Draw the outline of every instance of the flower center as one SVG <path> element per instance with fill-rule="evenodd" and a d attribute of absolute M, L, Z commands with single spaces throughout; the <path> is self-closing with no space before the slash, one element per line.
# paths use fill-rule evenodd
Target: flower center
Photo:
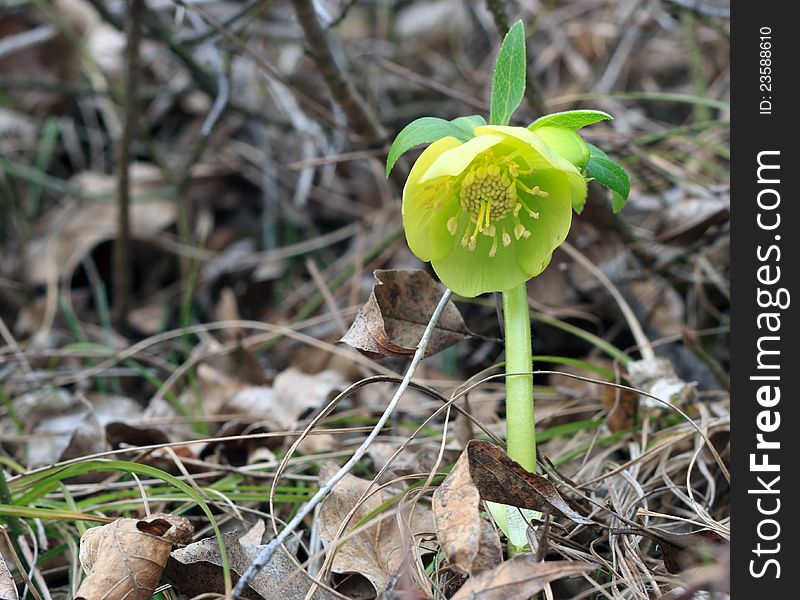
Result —
<path fill-rule="evenodd" d="M 531 218 L 538 219 L 539 214 L 530 209 L 518 194 L 518 188 L 532 195 L 543 197 L 550 195 L 537 187 L 529 188 L 517 178 L 520 173 L 526 174 L 534 171 L 520 171 L 518 164 L 507 158 L 497 159 L 490 155 L 485 155 L 482 164 L 470 169 L 463 178 L 460 185 L 460 210 L 455 216 L 450 218 L 447 224 L 449 232 L 455 237 L 459 227 L 459 218 L 463 211 L 469 214 L 469 223 L 464 232 L 460 243 L 471 251 L 476 250 L 478 233 L 494 238 L 489 253 L 490 258 L 496 255 L 499 240 L 505 248 L 511 244 L 511 236 L 504 227 L 504 222 L 509 225 L 514 236 L 517 240 L 530 237 L 531 233 L 520 221 L 519 213 L 523 208 Z M 512 221 L 507 223 L 509 216 Z"/>

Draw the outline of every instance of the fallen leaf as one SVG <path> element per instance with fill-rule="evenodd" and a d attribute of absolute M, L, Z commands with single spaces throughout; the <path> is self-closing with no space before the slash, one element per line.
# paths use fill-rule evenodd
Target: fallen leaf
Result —
<path fill-rule="evenodd" d="M 405 540 L 411 535 L 433 531 L 433 526 L 430 509 L 417 504 L 411 514 L 410 534 L 405 535 L 398 525 L 397 517 L 361 527 L 358 533 L 336 547 L 336 553 L 332 562 L 332 570 L 337 573 L 357 573 L 367 578 L 379 594 L 385 590 L 392 577 L 399 569 L 408 551 Z M 325 547 L 330 548 L 344 518 L 355 506 L 362 494 L 372 486 L 370 482 L 348 474 L 334 488 L 322 504 L 319 516 L 319 534 Z M 384 489 L 369 496 L 356 510 L 345 531 L 345 535 L 352 531 L 358 523 L 380 507 L 391 495 Z M 330 463 L 324 465 L 320 473 L 320 485 L 324 485 L 338 469 L 337 465 Z"/>
<path fill-rule="evenodd" d="M 84 257 L 99 243 L 116 237 L 118 221 L 116 204 L 112 201 L 116 186 L 116 177 L 92 172 L 83 172 L 73 177 L 69 184 L 83 193 L 93 195 L 109 194 L 109 199 L 101 201 L 67 198 L 52 211 L 37 225 L 38 233 L 25 247 L 25 273 L 29 282 L 34 285 L 47 283 L 53 275 L 66 276 L 71 274 Z M 133 239 L 144 239 L 156 234 L 173 222 L 176 215 L 176 205 L 173 198 L 141 198 L 146 194 L 151 195 L 155 192 L 154 188 L 164 185 L 160 170 L 151 164 L 135 163 L 131 165 L 131 186 L 133 197 L 130 209 L 130 232 Z"/>
<path fill-rule="evenodd" d="M 273 387 L 276 393 L 280 412 L 286 415 L 285 426 L 292 426 L 307 413 L 324 405 L 348 385 L 340 373 L 333 370 L 325 370 L 311 374 L 307 374 L 291 366 L 277 375 L 274 380 Z"/>
<path fill-rule="evenodd" d="M 560 579 L 581 574 L 593 568 L 590 564 L 565 561 L 539 562 L 532 553 L 518 555 L 494 568 L 468 580 L 451 599 L 454 600 L 513 600 L 517 599 L 524 600 L 541 591 L 547 583 Z"/>
<path fill-rule="evenodd" d="M 475 574 L 494 567 L 502 561 L 502 549 L 498 535 L 490 523 L 480 517 L 480 494 L 471 477 L 469 465 L 469 453 L 464 451 L 446 478 L 433 494 L 432 507 L 437 537 L 442 549 L 450 564 L 456 571 L 466 574 Z"/>
<path fill-rule="evenodd" d="M 412 355 L 445 289 L 422 270 L 377 270 L 373 273 L 377 281 L 369 298 L 357 315 L 350 329 L 340 341 L 372 357 Z M 430 339 L 426 352 L 428 357 L 471 336 L 458 310 L 452 302 L 448 302 Z"/>
<path fill-rule="evenodd" d="M 155 514 L 143 519 L 120 518 L 106 525 L 89 529 L 80 540 L 80 560 L 82 568 L 87 574 L 76 594 L 76 600 L 149 600 L 158 584 L 174 543 L 186 543 L 191 537 L 193 527 L 186 518 L 163 514 Z"/>
<path fill-rule="evenodd" d="M 25 457 L 30 468 L 53 464 L 59 461 L 103 451 L 108 449 L 103 429 L 108 423 L 127 420 L 141 414 L 141 407 L 135 400 L 122 396 L 72 393 L 62 388 L 45 388 L 16 397 L 13 401 L 14 411 L 34 437 L 26 444 Z M 13 421 L 0 419 L 0 433 L 10 435 L 15 433 Z"/>
<path fill-rule="evenodd" d="M 166 579 L 189 597 L 207 593 L 224 594 L 224 581 L 220 550 L 216 537 L 211 537 L 172 552 L 164 574 Z M 312 584 L 308 577 L 299 569 L 285 548 L 281 548 L 257 574 L 247 590 L 243 591 L 243 597 L 253 600 L 280 598 L 287 600 L 304 600 Z M 234 584 L 263 547 L 260 543 L 265 526 L 261 522 L 242 535 L 236 531 L 222 535 Z M 316 600 L 328 600 L 332 596 L 319 588 L 312 597 Z"/>
<path fill-rule="evenodd" d="M 0 555 L 0 600 L 18 600 L 18 592 L 12 576 L 4 559 Z"/>
<path fill-rule="evenodd" d="M 467 454 L 471 480 L 480 493 L 480 497 L 484 500 L 542 512 L 550 512 L 554 509 L 577 524 L 593 524 L 591 520 L 577 513 L 562 497 L 552 483 L 542 476 L 530 473 L 512 459 L 502 450 L 485 441 L 472 440 L 464 451 Z"/>

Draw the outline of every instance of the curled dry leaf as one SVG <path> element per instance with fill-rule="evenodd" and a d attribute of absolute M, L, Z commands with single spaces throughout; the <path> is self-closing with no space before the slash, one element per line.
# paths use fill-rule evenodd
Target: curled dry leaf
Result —
<path fill-rule="evenodd" d="M 165 578 L 187 596 L 192 597 L 206 593 L 221 594 L 225 592 L 220 550 L 216 537 L 211 537 L 173 551 L 165 571 Z M 312 583 L 297 565 L 286 549 L 281 548 L 264 568 L 259 571 L 243 596 L 249 600 L 255 600 L 279 598 L 286 600 L 304 600 Z M 263 547 L 260 542 L 265 530 L 264 522 L 259 522 L 246 533 L 231 532 L 224 534 L 223 538 L 234 584 Z M 313 596 L 313 600 L 327 600 L 332 597 L 323 590 L 318 589 Z"/>
<path fill-rule="evenodd" d="M 412 355 L 445 288 L 430 277 L 426 272 L 419 270 L 377 270 L 373 273 L 377 281 L 369 298 L 357 315 L 350 329 L 340 341 L 372 357 L 399 356 Z M 469 337 L 469 332 L 458 310 L 453 303 L 449 302 L 442 314 L 428 344 L 426 356 L 432 355 Z"/>
<path fill-rule="evenodd" d="M 12 576 L 4 559 L 0 555 L 0 600 L 18 600 L 18 592 Z"/>
<path fill-rule="evenodd" d="M 590 564 L 565 561 L 539 562 L 532 553 L 518 555 L 494 568 L 468 580 L 451 599 L 454 600 L 471 600 L 475 599 L 486 600 L 524 600 L 541 591 L 547 583 L 563 578 L 582 574 L 592 568 Z"/>
<path fill-rule="evenodd" d="M 188 519 L 164 514 L 154 514 L 142 520 L 121 518 L 106 525 L 90 529 L 82 536 L 80 544 L 80 562 L 87 575 L 77 592 L 76 600 L 149 600 L 158 584 L 174 544 L 189 542 L 193 529 Z"/>
<path fill-rule="evenodd" d="M 542 512 L 556 512 L 579 524 L 592 524 L 592 521 L 574 511 L 559 493 L 553 484 L 542 476 L 530 473 L 507 455 L 504 451 L 484 441 L 472 440 L 464 451 L 468 456 L 471 480 L 479 491 L 481 499 Z"/>
<path fill-rule="evenodd" d="M 430 508 L 417 504 L 410 515 L 409 531 L 403 531 L 398 524 L 398 518 L 384 519 L 360 528 L 358 533 L 336 547 L 336 552 L 332 564 L 332 571 L 339 573 L 357 573 L 368 579 L 378 594 L 385 590 L 390 580 L 402 565 L 404 558 L 409 551 L 410 537 L 425 532 L 433 531 Z M 344 518 L 353 509 L 363 493 L 372 486 L 370 482 L 348 474 L 335 487 L 322 504 L 318 520 L 321 540 L 327 549 L 336 542 L 335 537 Z M 391 497 L 389 493 L 382 490 L 371 495 L 359 506 L 344 533 L 349 534 L 358 523 L 380 507 L 382 503 Z M 321 486 L 328 481 L 338 469 L 337 465 L 331 463 L 325 465 L 320 473 Z"/>
<path fill-rule="evenodd" d="M 433 496 L 432 506 L 438 540 L 452 567 L 459 572 L 467 574 L 476 574 L 484 570 L 490 569 L 502 561 L 502 549 L 498 534 L 490 523 L 480 517 L 480 494 L 471 477 L 469 465 L 469 454 L 465 451 L 461 455 L 448 476 L 435 492 Z"/>

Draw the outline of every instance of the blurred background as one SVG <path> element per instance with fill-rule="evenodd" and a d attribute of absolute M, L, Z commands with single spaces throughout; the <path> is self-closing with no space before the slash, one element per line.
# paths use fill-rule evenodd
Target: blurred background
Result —
<path fill-rule="evenodd" d="M 682 408 L 699 419 L 714 418 L 721 452 L 727 442 L 729 289 L 729 12 L 725 0 L 185 0 L 5 0 L 0 7 L 0 381 L 3 457 L 24 469 L 119 446 L 292 427 L 314 412 L 334 391 L 368 374 L 404 368 L 396 357 L 377 365 L 336 344 L 373 288 L 373 269 L 426 268 L 407 249 L 400 225 L 400 193 L 415 152 L 407 154 L 389 180 L 384 174 L 387 149 L 400 128 L 419 116 L 487 115 L 492 64 L 507 24 L 523 19 L 527 36 L 529 87 L 514 124 L 526 125 L 542 113 L 582 108 L 602 109 L 615 117 L 582 132 L 626 168 L 633 185 L 627 207 L 613 215 L 607 191 L 593 184 L 585 212 L 574 220 L 569 251 L 557 250 L 550 268 L 529 283 L 536 364 L 573 373 L 613 376 L 646 346 L 670 365 L 636 381 L 694 382 Z M 577 380 L 543 376 L 537 380 L 537 415 L 545 454 L 587 480 L 603 471 L 609 459 L 626 460 L 646 448 L 632 398 L 620 412 L 620 394 Z M 457 303 L 474 336 L 427 361 L 419 375 L 445 388 L 490 368 L 503 358 L 495 300 L 490 296 Z M 692 516 L 684 497 L 662 491 L 684 477 L 694 447 L 681 437 L 669 467 L 642 471 L 636 499 L 653 492 L 651 509 Z M 191 460 L 240 465 L 285 446 L 278 435 L 266 445 L 234 443 L 190 452 Z M 502 422 L 502 386 L 496 380 L 470 396 L 474 413 L 494 428 Z M 391 389 L 372 385 L 343 407 L 342 419 L 379 415 Z M 714 489 L 715 472 L 699 488 L 712 518 L 727 519 L 727 489 Z M 304 451 L 346 456 L 352 439 L 317 435 Z M 413 393 L 400 414 L 417 422 L 441 404 Z M 599 417 L 611 433 L 590 461 L 575 449 L 594 449 Z M 647 422 L 652 433 L 674 429 L 678 421 L 662 414 Z M 655 542 L 639 539 L 646 564 L 660 561 Z M 91 421 L 93 428 L 76 437 L 74 428 Z"/>

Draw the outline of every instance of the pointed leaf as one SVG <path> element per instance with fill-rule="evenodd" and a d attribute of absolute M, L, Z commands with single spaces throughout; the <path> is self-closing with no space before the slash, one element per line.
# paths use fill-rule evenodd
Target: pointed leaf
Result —
<path fill-rule="evenodd" d="M 624 206 L 630 192 L 630 181 L 628 175 L 622 167 L 611 159 L 600 149 L 590 144 L 590 159 L 586 169 L 586 175 L 596 180 L 601 184 L 612 191 L 613 201 L 612 208 L 615 213 L 619 212 Z"/>
<path fill-rule="evenodd" d="M 573 130 L 577 130 L 585 126 L 590 125 L 605 120 L 611 120 L 614 118 L 607 113 L 597 110 L 573 110 L 549 114 L 541 117 L 527 127 L 532 130 L 545 126 L 550 126 L 561 127 Z"/>
<path fill-rule="evenodd" d="M 490 121 L 491 125 L 508 125 L 511 116 L 521 102 L 525 89 L 526 67 L 525 36 L 522 21 L 517 21 L 509 30 L 503 41 L 496 61 L 492 83 Z"/>
<path fill-rule="evenodd" d="M 450 121 L 450 124 L 462 130 L 463 137 L 453 136 L 465 142 L 475 136 L 474 131 L 477 127 L 486 125 L 486 121 L 481 115 L 471 115 L 467 116 L 459 117 Z"/>
<path fill-rule="evenodd" d="M 422 117 L 406 125 L 398 134 L 391 147 L 387 158 L 386 169 L 387 177 L 397 161 L 405 152 L 418 145 L 434 142 L 444 137 L 451 136 L 463 142 L 467 141 L 474 136 L 474 128 L 485 123 L 481 116 L 463 117 L 450 121 L 436 117 Z"/>
<path fill-rule="evenodd" d="M 473 440 L 468 445 L 466 451 L 469 456 L 470 473 L 472 481 L 479 491 L 482 499 L 526 509 L 545 511 L 554 510 L 576 523 L 592 525 L 593 521 L 577 513 L 564 499 L 552 483 L 543 477 L 529 472 L 511 458 L 502 450 L 485 441 Z"/>

